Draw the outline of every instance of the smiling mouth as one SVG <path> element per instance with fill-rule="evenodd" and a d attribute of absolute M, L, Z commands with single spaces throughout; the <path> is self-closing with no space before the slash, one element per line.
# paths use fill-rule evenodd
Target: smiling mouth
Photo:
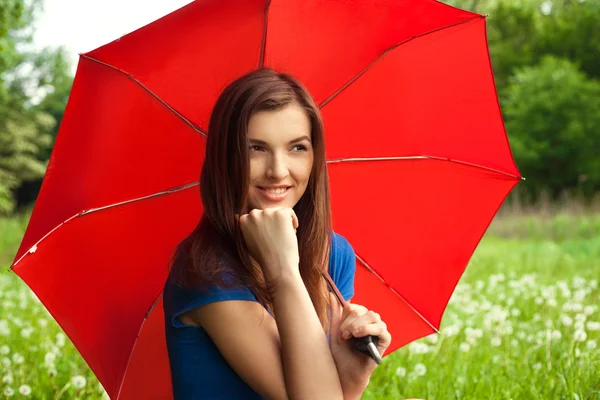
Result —
<path fill-rule="evenodd" d="M 292 187 L 288 187 L 284 189 L 283 188 L 275 189 L 266 189 L 262 187 L 258 187 L 260 190 L 269 194 L 276 195 L 280 195 L 285 193 Z"/>

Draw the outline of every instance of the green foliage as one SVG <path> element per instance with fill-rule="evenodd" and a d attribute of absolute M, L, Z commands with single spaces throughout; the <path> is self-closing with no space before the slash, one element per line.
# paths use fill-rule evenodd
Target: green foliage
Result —
<path fill-rule="evenodd" d="M 539 55 L 550 54 L 571 60 L 588 76 L 600 80 L 600 1 L 553 0 L 551 10 L 548 15 L 541 15 L 539 19 L 539 28 L 540 34 L 536 41 L 534 49 Z"/>
<path fill-rule="evenodd" d="M 488 14 L 487 27 L 490 54 L 513 153 L 521 172 L 528 180 L 519 186 L 525 186 L 526 198 L 533 200 L 544 187 L 555 197 L 562 191 L 576 188 L 590 198 L 600 190 L 600 160 L 592 154 L 600 150 L 598 123 L 600 67 L 600 2 L 585 0 L 448 0 L 453 5 L 483 14 Z"/>
<path fill-rule="evenodd" d="M 562 190 L 580 186 L 586 194 L 591 195 L 600 187 L 600 164 L 598 157 L 600 142 L 600 83 L 588 78 L 571 62 L 548 56 L 537 66 L 518 69 L 510 79 L 509 84 L 503 94 L 503 108 L 506 119 L 506 125 L 511 141 L 517 163 L 528 178 L 526 185 L 531 191 L 539 191 L 547 185 L 555 196 Z"/>
<path fill-rule="evenodd" d="M 10 214 L 15 206 L 14 192 L 23 182 L 39 180 L 43 177 L 57 128 L 57 120 L 61 119 L 72 80 L 68 73 L 69 66 L 61 49 L 56 50 L 46 49 L 38 53 L 28 51 L 26 45 L 31 42 L 34 15 L 41 5 L 40 0 L 0 0 L 0 214 Z M 40 90 L 44 90 L 50 94 L 44 96 L 40 104 L 35 105 L 34 97 L 39 96 Z"/>

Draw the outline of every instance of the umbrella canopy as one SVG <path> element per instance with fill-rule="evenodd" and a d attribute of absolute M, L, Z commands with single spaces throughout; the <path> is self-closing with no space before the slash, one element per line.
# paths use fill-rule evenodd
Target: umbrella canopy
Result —
<path fill-rule="evenodd" d="M 473 252 L 498 208 L 520 177 L 510 151 L 495 90 L 487 46 L 485 18 L 432 0 L 327 1 L 319 0 L 205 0 L 192 3 L 136 31 L 81 56 L 67 107 L 35 208 L 12 269 L 28 284 L 70 338 L 112 398 L 169 398 L 171 391 L 161 297 L 169 260 L 176 245 L 196 227 L 202 213 L 198 184 L 211 108 L 225 85 L 251 70 L 265 66 L 294 75 L 306 85 L 321 109 L 325 125 L 334 230 L 348 239 L 358 255 L 354 301 L 380 313 L 394 338 L 388 353 L 413 340 L 436 331 L 448 301 Z"/>

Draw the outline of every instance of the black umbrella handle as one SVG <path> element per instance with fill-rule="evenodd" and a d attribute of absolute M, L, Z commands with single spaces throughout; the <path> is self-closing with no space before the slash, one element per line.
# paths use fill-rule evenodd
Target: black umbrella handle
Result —
<path fill-rule="evenodd" d="M 377 348 L 379 342 L 379 338 L 380 337 L 376 336 L 369 335 L 364 337 L 358 338 L 352 337 L 350 338 L 354 343 L 355 348 L 360 352 L 369 356 L 379 365 L 382 363 L 382 359 Z M 327 272 L 322 272 L 323 276 L 340 304 L 344 307 L 346 303 L 338 289 Z"/>
<path fill-rule="evenodd" d="M 356 349 L 360 352 L 369 356 L 379 365 L 382 363 L 382 359 L 377 348 L 379 341 L 379 337 L 377 336 L 368 335 L 368 336 L 357 338 L 353 337 L 350 339 L 353 343 Z"/>

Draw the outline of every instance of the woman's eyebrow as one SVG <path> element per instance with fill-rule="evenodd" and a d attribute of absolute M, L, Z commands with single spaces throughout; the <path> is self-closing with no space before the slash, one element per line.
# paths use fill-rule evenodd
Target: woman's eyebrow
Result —
<path fill-rule="evenodd" d="M 310 139 L 308 136 L 304 135 L 304 136 L 299 137 L 290 141 L 289 144 L 291 144 L 303 141 L 303 140 L 307 140 L 310 141 Z M 268 143 L 262 140 L 258 139 L 250 138 L 249 141 L 250 142 L 263 145 L 268 145 Z"/>

